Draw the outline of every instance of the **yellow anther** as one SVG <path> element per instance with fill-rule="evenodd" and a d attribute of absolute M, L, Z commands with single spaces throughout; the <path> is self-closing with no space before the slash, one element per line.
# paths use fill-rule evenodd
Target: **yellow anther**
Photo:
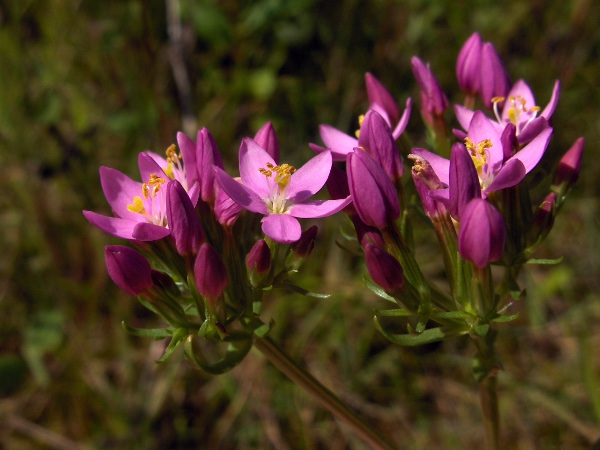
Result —
<path fill-rule="evenodd" d="M 148 182 L 142 185 L 142 192 L 145 199 L 149 198 L 150 196 L 155 197 L 160 190 L 160 188 L 166 181 L 165 179 L 155 174 L 151 174 Z"/>
<path fill-rule="evenodd" d="M 504 101 L 505 101 L 505 97 L 497 96 L 498 97 L 494 97 L 491 99 L 492 103 L 500 103 Z"/>
<path fill-rule="evenodd" d="M 127 210 L 134 213 L 145 214 L 145 209 L 144 204 L 142 200 L 139 196 L 135 196 L 131 204 L 127 206 Z"/>
<path fill-rule="evenodd" d="M 266 163 L 267 169 L 259 168 L 259 172 L 269 178 L 275 173 L 275 181 L 281 189 L 284 189 L 289 183 L 291 176 L 297 169 L 288 164 L 282 164 L 281 166 L 277 166 L 270 163 Z"/>
<path fill-rule="evenodd" d="M 171 144 L 167 149 L 165 152 L 167 156 L 167 161 L 174 163 L 181 159 L 181 155 L 177 154 L 176 148 L 177 148 L 175 144 Z"/>
<path fill-rule="evenodd" d="M 358 128 L 355 132 L 355 135 L 357 139 L 360 137 L 360 126 L 361 128 L 365 118 L 365 115 L 360 115 L 358 118 L 359 130 Z"/>
<path fill-rule="evenodd" d="M 475 145 L 472 140 L 467 136 L 464 141 L 465 142 L 465 146 L 469 152 L 472 159 L 477 170 L 479 171 L 481 167 L 487 163 L 487 157 L 486 150 L 492 147 L 494 145 L 490 139 L 485 139 L 477 144 Z"/>
<path fill-rule="evenodd" d="M 272 171 L 266 170 L 268 169 L 260 168 L 259 167 L 259 172 L 269 178 L 272 176 Z"/>

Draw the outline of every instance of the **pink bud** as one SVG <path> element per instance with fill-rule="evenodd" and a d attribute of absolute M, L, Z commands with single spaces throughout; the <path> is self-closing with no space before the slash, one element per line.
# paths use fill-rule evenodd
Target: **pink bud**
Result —
<path fill-rule="evenodd" d="M 502 256 L 506 239 L 506 227 L 501 213 L 489 203 L 482 199 L 474 199 L 465 206 L 462 212 L 461 216 L 459 236 L 459 252 L 464 259 L 471 261 L 479 268 L 484 268 L 491 262 L 499 260 Z"/>
<path fill-rule="evenodd" d="M 456 72 L 459 86 L 464 91 L 470 94 L 477 94 L 480 88 L 481 66 L 482 39 L 478 33 L 473 33 L 469 39 L 464 43 L 458 55 L 456 67 Z"/>
<path fill-rule="evenodd" d="M 136 251 L 128 247 L 116 245 L 114 246 L 105 246 L 105 259 L 108 273 L 113 281 L 124 291 L 133 296 L 139 295 L 148 289 L 153 285 L 152 276 L 152 270 L 150 265 L 146 258 Z"/>
<path fill-rule="evenodd" d="M 280 152 L 280 148 L 278 140 L 273 126 L 271 122 L 268 122 L 260 128 L 254 137 L 254 141 L 259 144 L 262 148 L 266 150 L 276 163 L 279 163 Z"/>
<path fill-rule="evenodd" d="M 197 288 L 201 295 L 212 301 L 216 300 L 222 293 L 228 284 L 228 279 L 227 270 L 220 256 L 214 248 L 209 243 L 204 243 L 200 248 L 194 266 L 194 272 Z"/>
<path fill-rule="evenodd" d="M 365 259 L 367 268 L 374 282 L 383 288 L 386 292 L 392 292 L 400 290 L 403 286 L 405 281 L 402 266 L 392 255 L 372 244 L 365 245 Z"/>
<path fill-rule="evenodd" d="M 561 159 L 558 165 L 554 180 L 554 185 L 559 185 L 566 183 L 568 189 L 577 181 L 581 170 L 583 154 L 585 141 L 583 137 L 580 137 L 564 155 Z"/>

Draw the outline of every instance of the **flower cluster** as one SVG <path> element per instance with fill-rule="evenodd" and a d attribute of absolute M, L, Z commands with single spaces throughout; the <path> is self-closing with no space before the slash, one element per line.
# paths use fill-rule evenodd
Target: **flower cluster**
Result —
<path fill-rule="evenodd" d="M 285 280 L 299 268 L 312 251 L 317 228 L 313 226 L 304 232 L 298 219 L 327 217 L 350 205 L 351 197 L 332 200 L 311 200 L 326 183 L 332 167 L 332 155 L 329 150 L 322 152 L 297 170 L 289 164 L 279 164 L 279 143 L 271 123 L 266 123 L 253 138 L 243 139 L 240 150 L 240 178 L 233 178 L 224 172 L 221 154 L 210 132 L 204 128 L 198 132 L 196 142 L 180 132 L 177 137 L 178 146 L 172 145 L 166 150 L 166 158 L 151 152 L 143 152 L 138 156 L 142 182 L 135 181 L 117 170 L 104 167 L 100 169 L 101 185 L 114 216 L 106 216 L 90 211 L 83 211 L 90 223 L 107 233 L 129 241 L 129 246 L 107 246 L 105 252 L 108 273 L 117 285 L 127 293 L 139 297 L 140 301 L 168 324 L 166 328 L 141 330 L 125 327 L 132 333 L 144 336 L 172 338 L 163 359 L 167 358 L 178 345 L 185 342 L 185 353 L 190 360 L 209 372 L 226 370 L 239 362 L 251 346 L 253 333 L 269 327 L 258 319 L 262 290 L 274 287 L 285 287 L 299 291 L 303 291 Z M 222 359 L 209 362 L 191 343 L 197 338 L 225 343 L 227 348 Z M 281 246 L 290 244 L 285 258 L 276 258 Z"/>
<path fill-rule="evenodd" d="M 176 143 L 167 150 L 165 158 L 149 151 L 139 154 L 140 183 L 112 168 L 100 168 L 100 180 L 113 217 L 85 210 L 84 215 L 98 229 L 128 241 L 131 245 L 106 247 L 106 269 L 117 285 L 167 321 L 167 328 L 129 331 L 145 336 L 172 337 L 165 358 L 183 341 L 187 358 L 212 373 L 227 370 L 242 359 L 252 344 L 253 335 L 265 335 L 271 326 L 260 319 L 262 292 L 279 286 L 315 296 L 287 281 L 312 252 L 317 236 L 316 226 L 303 231 L 300 219 L 323 218 L 343 211 L 350 218 L 370 276 L 365 283 L 374 292 L 397 307 L 376 312 L 375 325 L 389 340 L 402 345 L 416 345 L 460 335 L 471 335 L 483 356 L 493 343 L 492 323 L 511 320 L 511 298 L 520 296 L 516 276 L 553 226 L 555 216 L 580 172 L 584 141 L 579 138 L 561 160 L 546 197 L 534 208 L 527 177 L 543 158 L 553 134 L 552 116 L 559 99 L 560 83 L 556 81 L 547 106 L 539 108 L 526 81 L 512 82 L 494 46 L 474 33 L 459 52 L 456 67 L 458 85 L 465 95 L 464 104 L 452 107 L 430 67 L 416 56 L 410 62 L 420 93 L 420 111 L 430 137 L 428 148 L 412 148 L 403 155 L 396 144 L 406 129 L 412 109 L 412 99 L 406 100 L 403 113 L 386 87 L 369 72 L 365 77 L 368 107 L 358 119 L 359 127 L 354 136 L 323 123 L 318 129 L 324 145 L 309 144 L 317 154 L 299 169 L 281 162 L 278 139 L 270 122 L 240 144 L 238 178 L 227 174 L 215 140 L 207 129 L 200 130 L 195 141 L 179 132 Z M 449 285 L 445 290 L 427 279 L 416 259 L 411 231 L 424 217 L 435 232 Z M 222 359 L 209 361 L 191 345 L 197 337 L 227 344 Z M 493 372 L 498 362 L 488 357 L 478 368 L 479 380 Z M 399 317 L 407 332 L 391 334 L 383 324 Z M 312 199 L 326 185 L 332 200 Z M 458 128 L 449 131 L 448 112 L 453 110 Z M 407 183 L 404 167 L 410 168 L 413 184 Z M 503 269 L 502 282 L 493 279 Z"/>

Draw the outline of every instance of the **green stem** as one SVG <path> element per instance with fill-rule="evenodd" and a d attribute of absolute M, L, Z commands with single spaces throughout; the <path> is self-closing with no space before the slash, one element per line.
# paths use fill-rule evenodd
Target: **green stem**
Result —
<path fill-rule="evenodd" d="M 483 379 L 479 384 L 480 401 L 482 410 L 487 450 L 500 450 L 500 427 L 498 402 L 497 387 L 497 378 L 495 374 L 492 374 Z"/>
<path fill-rule="evenodd" d="M 317 402 L 331 413 L 337 418 L 349 426 L 372 448 L 376 450 L 393 450 L 395 447 L 374 431 L 357 416 L 353 411 L 328 389 L 312 376 L 294 362 L 268 337 L 265 338 L 255 337 L 254 342 L 254 346 L 266 356 L 276 367 L 295 383 L 301 387 L 314 398 Z"/>
<path fill-rule="evenodd" d="M 500 450 L 500 423 L 499 406 L 497 388 L 497 374 L 502 366 L 495 353 L 495 340 L 497 332 L 493 329 L 489 329 L 486 335 L 482 337 L 477 337 L 473 336 L 473 341 L 478 350 L 474 363 L 475 376 L 479 384 L 480 401 L 483 418 L 486 446 L 486 450 Z"/>

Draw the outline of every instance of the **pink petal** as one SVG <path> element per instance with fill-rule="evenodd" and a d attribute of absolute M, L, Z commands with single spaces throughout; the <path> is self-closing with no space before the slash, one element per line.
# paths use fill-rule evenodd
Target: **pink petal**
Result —
<path fill-rule="evenodd" d="M 449 177 L 450 161 L 430 151 L 420 148 L 414 148 L 410 151 L 426 160 L 430 164 L 440 181 L 446 185 L 449 185 Z"/>
<path fill-rule="evenodd" d="M 542 111 L 541 116 L 549 120 L 553 113 L 557 105 L 560 92 L 560 82 L 561 81 L 557 80 L 554 85 L 553 91 L 549 102 L 545 109 Z"/>
<path fill-rule="evenodd" d="M 148 241 L 158 240 L 170 234 L 170 230 L 166 228 L 144 222 L 136 222 L 124 219 L 106 216 L 90 211 L 83 211 L 84 216 L 92 225 L 109 234 L 117 237 L 130 240 L 134 239 Z M 141 223 L 148 226 L 142 237 L 136 236 L 136 230 Z"/>
<path fill-rule="evenodd" d="M 474 114 L 468 129 L 468 137 L 472 140 L 475 145 L 487 139 L 489 139 L 492 143 L 492 147 L 488 149 L 489 158 L 488 163 L 491 167 L 493 172 L 497 171 L 501 165 L 504 157 L 503 146 L 501 141 L 501 137 L 493 123 L 482 111 L 476 111 Z"/>
<path fill-rule="evenodd" d="M 498 173 L 497 173 L 492 182 L 485 190 L 485 194 L 509 187 L 515 186 L 517 184 L 524 178 L 527 172 L 522 162 L 515 158 L 511 158 L 504 164 Z"/>
<path fill-rule="evenodd" d="M 468 130 L 472 119 L 475 112 L 459 104 L 455 104 L 454 109 L 456 117 L 459 123 L 464 130 Z"/>
<path fill-rule="evenodd" d="M 280 243 L 285 244 L 289 244 L 295 242 L 300 239 L 302 231 L 300 224 L 297 219 L 288 214 L 271 214 L 262 219 L 262 230 L 267 236 Z"/>
<path fill-rule="evenodd" d="M 340 211 L 353 201 L 350 195 L 346 198 L 337 200 L 315 200 L 293 205 L 288 211 L 290 215 L 300 218 L 320 218 L 332 215 Z"/>
<path fill-rule="evenodd" d="M 138 163 L 140 171 L 142 181 L 147 182 L 150 178 L 152 174 L 163 178 L 168 179 L 162 168 L 160 166 L 148 152 L 143 152 L 138 155 Z"/>
<path fill-rule="evenodd" d="M 335 156 L 336 160 L 345 160 L 345 155 L 346 155 L 354 150 L 352 149 L 358 146 L 358 140 L 328 125 L 323 124 L 319 126 L 319 133 L 326 147 L 330 149 Z"/>
<path fill-rule="evenodd" d="M 406 102 L 406 107 L 398 123 L 394 129 L 392 133 L 395 140 L 397 140 L 404 131 L 409 121 L 412 107 L 412 101 L 409 97 Z"/>
<path fill-rule="evenodd" d="M 332 163 L 332 156 L 330 151 L 325 151 L 314 157 L 292 175 L 286 194 L 286 197 L 290 199 L 293 203 L 299 203 L 312 196 L 320 190 L 325 184 L 330 174 Z"/>
<path fill-rule="evenodd" d="M 142 196 L 142 183 L 133 180 L 118 170 L 106 167 L 101 167 L 99 171 L 101 184 L 106 198 L 110 206 L 117 216 L 137 222 L 142 220 L 141 216 L 137 213 L 131 212 L 127 210 L 127 206 L 131 204 L 135 196 Z"/>
<path fill-rule="evenodd" d="M 525 167 L 527 174 L 539 163 L 548 146 L 553 130 L 552 128 L 546 128 L 525 147 L 519 151 L 510 159 L 506 163 L 512 159 L 517 159 L 521 161 Z"/>
<path fill-rule="evenodd" d="M 241 145 L 239 157 L 240 173 L 243 185 L 253 191 L 262 198 L 269 198 L 270 194 L 269 182 L 267 180 L 266 176 L 261 173 L 259 169 L 267 169 L 267 162 L 274 166 L 278 165 L 269 154 L 253 140 L 249 138 L 244 138 Z M 235 196 L 228 194 L 233 198 Z"/>
<path fill-rule="evenodd" d="M 219 185 L 231 199 L 243 207 L 253 212 L 261 214 L 267 214 L 268 210 L 264 200 L 259 195 L 243 184 L 239 183 L 220 168 L 214 165 L 214 171 L 216 180 Z"/>

